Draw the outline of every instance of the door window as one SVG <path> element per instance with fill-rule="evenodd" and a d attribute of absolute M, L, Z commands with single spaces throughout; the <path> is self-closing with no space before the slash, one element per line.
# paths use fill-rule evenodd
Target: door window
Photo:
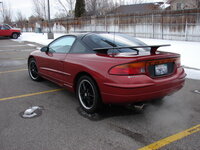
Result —
<path fill-rule="evenodd" d="M 75 37 L 73 36 L 64 36 L 66 37 L 62 37 L 58 39 L 49 45 L 49 51 L 53 53 L 68 53 L 75 40 Z"/>
<path fill-rule="evenodd" d="M 77 40 L 73 47 L 72 48 L 70 52 L 71 53 L 90 53 L 94 51 L 89 51 L 88 48 L 84 47 L 86 46 L 84 45 L 79 41 Z"/>
<path fill-rule="evenodd" d="M 9 30 L 10 29 L 9 26 L 4 25 L 0 28 L 3 30 Z"/>

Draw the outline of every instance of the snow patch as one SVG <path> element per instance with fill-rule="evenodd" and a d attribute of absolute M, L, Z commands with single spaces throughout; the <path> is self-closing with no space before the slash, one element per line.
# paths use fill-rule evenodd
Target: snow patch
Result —
<path fill-rule="evenodd" d="M 50 39 L 47 39 L 47 33 L 42 34 L 44 33 L 22 33 L 22 34 L 18 39 L 14 39 L 13 41 L 17 41 L 19 42 L 24 41 L 28 41 L 38 43 L 43 45 L 47 45 L 52 41 L 54 40 Z M 65 34 L 54 34 L 54 37 L 57 38 Z"/>
<path fill-rule="evenodd" d="M 31 44 L 27 44 L 28 46 L 35 47 L 37 45 Z"/>
<path fill-rule="evenodd" d="M 138 38 L 140 40 L 144 42 L 149 45 L 157 45 L 168 44 L 172 45 L 168 47 L 163 47 L 159 48 L 159 52 L 160 51 L 172 52 L 177 53 L 181 55 L 181 64 L 188 67 L 200 69 L 200 58 L 199 60 L 200 55 L 200 51 L 199 46 L 200 48 L 200 42 L 192 42 L 182 41 L 166 40 L 154 39 Z"/>
<path fill-rule="evenodd" d="M 200 80 L 200 71 L 198 70 L 196 70 L 184 68 L 185 71 L 187 75 L 186 78 L 193 79 Z"/>
<path fill-rule="evenodd" d="M 159 6 L 161 7 L 159 8 L 164 9 L 168 9 L 166 8 L 170 7 L 170 4 L 165 3 Z"/>

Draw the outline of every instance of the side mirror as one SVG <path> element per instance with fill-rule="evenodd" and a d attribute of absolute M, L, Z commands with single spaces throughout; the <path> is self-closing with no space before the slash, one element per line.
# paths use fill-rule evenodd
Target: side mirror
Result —
<path fill-rule="evenodd" d="M 44 47 L 43 47 L 39 50 L 42 52 L 48 52 L 49 48 L 46 46 Z"/>

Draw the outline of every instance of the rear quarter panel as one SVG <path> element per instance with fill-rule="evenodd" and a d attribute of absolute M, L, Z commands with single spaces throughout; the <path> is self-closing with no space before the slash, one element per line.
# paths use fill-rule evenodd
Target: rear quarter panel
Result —
<path fill-rule="evenodd" d="M 179 55 L 171 53 L 161 53 L 158 55 L 139 56 L 129 57 L 115 57 L 106 55 L 98 54 L 68 54 L 65 61 L 64 68 L 64 72 L 68 73 L 69 75 L 66 79 L 66 83 L 75 88 L 75 85 L 73 85 L 76 76 L 81 72 L 85 72 L 91 75 L 95 80 L 100 88 L 104 87 L 103 83 L 130 83 L 130 79 L 128 79 L 128 76 L 121 77 L 113 75 L 109 75 L 108 70 L 112 67 L 120 64 L 133 62 L 138 61 L 149 60 L 156 59 L 160 59 L 168 57 L 178 57 Z M 138 83 L 145 83 L 146 81 L 147 80 L 139 81 L 131 80 Z M 101 89 L 102 92 L 105 89 Z"/>
<path fill-rule="evenodd" d="M 70 75 L 67 79 L 66 82 L 68 83 L 75 88 L 75 84 L 74 86 L 73 84 L 77 75 L 82 72 L 85 72 L 91 75 L 97 83 L 99 87 L 100 86 L 99 84 L 108 79 L 108 71 L 112 66 L 116 65 L 117 62 L 110 60 L 112 59 L 108 57 L 102 58 L 100 57 L 95 54 L 68 54 L 65 61 L 64 67 L 64 71 Z"/>

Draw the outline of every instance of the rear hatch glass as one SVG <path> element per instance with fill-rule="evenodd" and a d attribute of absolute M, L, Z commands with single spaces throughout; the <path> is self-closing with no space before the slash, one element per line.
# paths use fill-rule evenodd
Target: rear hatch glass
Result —
<path fill-rule="evenodd" d="M 101 34 L 90 34 L 85 37 L 84 36 L 83 42 L 88 45 L 91 49 L 100 48 L 111 47 L 109 48 L 113 48 L 112 49 L 108 49 L 107 54 L 120 53 L 129 53 L 137 55 L 139 50 L 139 52 L 146 52 L 150 50 L 150 48 L 138 48 L 134 50 L 133 48 L 129 48 L 117 49 L 118 48 L 117 47 L 140 46 L 145 46 L 146 44 L 139 40 L 138 40 L 135 38 L 128 35 L 117 33 L 116 34 L 112 33 L 103 33 Z M 116 49 L 113 49 L 115 46 L 116 48 Z"/>

